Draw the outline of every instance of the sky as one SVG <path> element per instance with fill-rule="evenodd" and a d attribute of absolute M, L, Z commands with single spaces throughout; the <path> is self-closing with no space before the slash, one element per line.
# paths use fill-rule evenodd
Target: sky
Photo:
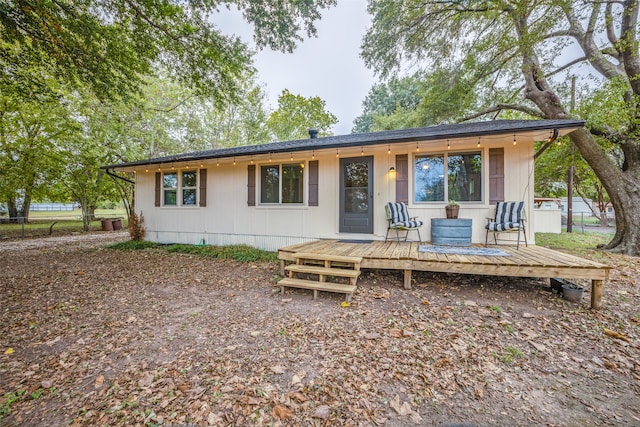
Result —
<path fill-rule="evenodd" d="M 265 85 L 270 108 L 276 109 L 278 97 L 284 89 L 307 98 L 317 96 L 326 102 L 325 109 L 335 115 L 339 121 L 333 128 L 333 134 L 338 135 L 351 133 L 354 119 L 360 115 L 362 103 L 372 85 L 377 82 L 372 71 L 366 68 L 363 61 L 359 56 L 362 39 L 371 21 L 366 9 L 367 0 L 338 0 L 338 5 L 322 11 L 322 19 L 316 22 L 317 38 L 305 38 L 291 55 L 265 49 L 256 55 L 254 63 L 258 71 L 258 80 Z M 240 13 L 236 11 L 223 13 L 223 19 L 216 23 L 224 33 L 238 35 L 253 48 L 255 46 L 252 40 L 253 30 L 252 26 L 244 21 Z"/>

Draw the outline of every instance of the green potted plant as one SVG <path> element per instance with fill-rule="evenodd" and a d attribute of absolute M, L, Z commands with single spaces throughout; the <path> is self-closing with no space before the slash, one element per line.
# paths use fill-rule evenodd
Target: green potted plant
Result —
<path fill-rule="evenodd" d="M 457 219 L 458 217 L 460 205 L 455 201 L 456 200 L 450 199 L 448 204 L 445 208 L 446 214 L 447 219 Z"/>

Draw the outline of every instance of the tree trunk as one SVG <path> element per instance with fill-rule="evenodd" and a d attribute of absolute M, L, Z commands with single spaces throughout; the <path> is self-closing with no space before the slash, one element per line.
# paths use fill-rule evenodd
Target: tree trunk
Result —
<path fill-rule="evenodd" d="M 634 256 L 640 254 L 640 228 L 635 225 L 640 223 L 640 145 L 637 141 L 629 142 L 621 145 L 625 158 L 624 166 L 621 170 L 610 158 L 596 141 L 594 136 L 585 128 L 581 128 L 568 135 L 582 156 L 594 171 L 609 195 L 616 214 L 616 233 L 614 237 L 604 248 Z M 538 108 L 550 119 L 566 119 L 568 116 L 559 99 L 540 70 L 538 57 L 535 52 L 525 41 L 521 47 L 521 52 L 523 61 L 521 69 L 526 83 L 524 93 L 525 97 L 535 103 Z M 527 18 L 515 15 L 513 20 L 521 40 L 527 40 Z"/>
<path fill-rule="evenodd" d="M 624 162 L 628 165 L 625 171 L 620 170 L 601 149 L 591 134 L 585 129 L 579 129 L 569 135 L 583 157 L 592 168 L 608 193 L 615 211 L 616 233 L 612 240 L 604 248 L 630 255 L 638 255 L 640 251 L 640 228 L 635 225 L 640 223 L 640 163 L 636 161 Z M 623 150 L 627 159 L 637 159 L 640 154 L 640 146 L 633 144 L 626 144 Z"/>
<path fill-rule="evenodd" d="M 83 229 L 84 233 L 90 231 L 91 225 L 91 223 L 94 217 L 96 207 L 94 206 L 87 206 L 83 204 L 81 207 L 82 211 Z"/>

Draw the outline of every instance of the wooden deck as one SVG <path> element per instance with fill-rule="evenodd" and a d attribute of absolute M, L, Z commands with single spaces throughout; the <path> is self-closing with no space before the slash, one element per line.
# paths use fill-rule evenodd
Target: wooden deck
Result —
<path fill-rule="evenodd" d="M 518 251 L 515 246 L 492 246 L 507 252 L 509 256 L 454 255 L 423 252 L 418 252 L 419 242 L 374 241 L 369 243 L 348 243 L 335 240 L 320 240 L 312 242 L 295 245 L 279 249 L 278 256 L 281 261 L 281 269 L 284 276 L 284 265 L 286 261 L 295 261 L 294 254 L 298 252 L 362 257 L 361 268 L 368 269 L 388 269 L 404 271 L 404 287 L 410 290 L 412 270 L 496 276 L 536 277 L 576 279 L 587 279 L 592 280 L 591 307 L 595 309 L 601 308 L 603 286 L 609 275 L 609 266 L 553 250 L 533 245 L 526 247 L 521 246 Z"/>

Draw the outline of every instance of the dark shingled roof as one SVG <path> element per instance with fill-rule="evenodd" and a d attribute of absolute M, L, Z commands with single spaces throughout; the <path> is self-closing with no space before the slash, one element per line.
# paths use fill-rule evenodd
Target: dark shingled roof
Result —
<path fill-rule="evenodd" d="M 355 146 L 365 146 L 379 144 L 391 144 L 418 141 L 424 141 L 506 134 L 511 134 L 528 131 L 560 129 L 583 127 L 585 122 L 581 120 L 497 120 L 493 121 L 441 125 L 419 128 L 354 134 L 278 142 L 263 144 L 200 151 L 118 164 L 103 166 L 103 169 L 109 169 L 156 164 L 161 164 L 245 156 L 263 154 L 328 149 L 337 149 Z"/>

